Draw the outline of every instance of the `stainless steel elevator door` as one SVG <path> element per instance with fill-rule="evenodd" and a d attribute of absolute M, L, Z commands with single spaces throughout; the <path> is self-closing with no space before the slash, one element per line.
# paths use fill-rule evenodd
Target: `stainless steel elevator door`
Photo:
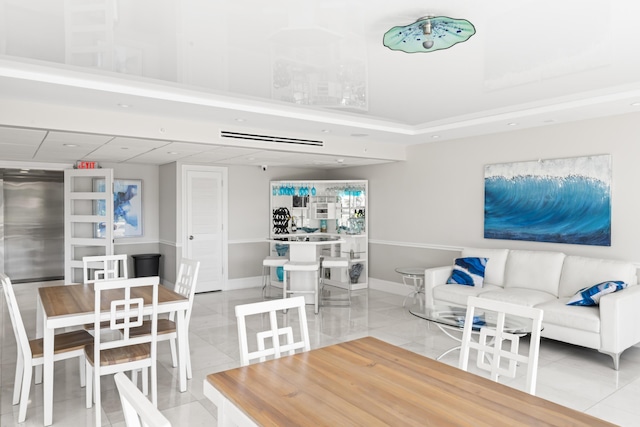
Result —
<path fill-rule="evenodd" d="M 3 170 L 4 222 L 4 270 L 14 283 L 34 281 L 62 279 L 64 274 L 64 176 L 62 171 L 29 171 L 25 173 L 15 170 Z"/>

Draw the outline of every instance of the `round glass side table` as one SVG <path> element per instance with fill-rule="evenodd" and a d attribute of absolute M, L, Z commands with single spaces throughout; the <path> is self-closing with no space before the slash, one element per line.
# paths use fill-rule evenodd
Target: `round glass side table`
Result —
<path fill-rule="evenodd" d="M 403 302 L 403 307 L 405 307 L 408 298 L 413 297 L 414 299 L 421 294 L 424 294 L 424 283 L 425 271 L 426 267 L 399 267 L 394 270 L 400 274 L 405 285 L 413 287 L 413 291 L 408 294 L 405 298 Z M 422 301 L 419 302 L 422 304 Z"/>

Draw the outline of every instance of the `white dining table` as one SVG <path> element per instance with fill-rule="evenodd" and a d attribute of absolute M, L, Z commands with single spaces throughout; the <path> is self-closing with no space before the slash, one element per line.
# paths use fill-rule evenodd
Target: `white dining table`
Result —
<path fill-rule="evenodd" d="M 75 327 L 94 323 L 95 319 L 94 307 L 95 301 L 95 295 L 93 285 L 74 284 L 57 286 L 43 287 L 38 288 L 38 300 L 36 336 L 43 339 L 44 365 L 36 367 L 36 383 L 43 381 L 44 415 L 44 425 L 49 427 L 53 422 L 54 360 L 54 350 L 55 330 L 60 328 Z M 158 289 L 158 313 L 176 312 L 176 321 L 178 348 L 179 376 L 179 388 L 182 393 L 187 390 L 186 365 L 186 329 L 185 314 L 189 304 L 189 300 L 181 295 L 161 285 Z M 146 305 L 151 303 L 151 286 L 132 290 L 132 295 L 143 297 L 145 302 L 145 314 L 150 314 L 150 305 L 147 311 Z M 109 313 L 105 311 L 103 320 L 107 320 Z"/>

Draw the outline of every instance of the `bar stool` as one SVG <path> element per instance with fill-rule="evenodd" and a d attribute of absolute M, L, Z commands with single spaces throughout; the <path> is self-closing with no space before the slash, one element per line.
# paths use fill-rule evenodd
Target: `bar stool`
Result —
<path fill-rule="evenodd" d="M 290 261 L 283 266 L 284 270 L 283 285 L 283 298 L 287 298 L 288 294 L 314 294 L 314 313 L 318 315 L 318 304 L 319 298 L 318 285 L 319 287 L 318 280 L 319 262 L 294 262 Z M 291 290 L 287 290 L 288 272 L 315 272 L 314 290 L 309 291 Z"/>
<path fill-rule="evenodd" d="M 267 256 L 263 261 L 263 288 L 262 286 L 263 299 L 267 299 L 267 288 L 272 287 L 281 288 L 273 284 L 271 278 L 271 267 L 283 267 L 288 261 L 287 257 L 275 256 Z"/>
<path fill-rule="evenodd" d="M 322 297 L 321 302 L 324 307 L 326 301 L 332 302 L 347 303 L 345 304 L 334 304 L 338 306 L 351 306 L 351 286 L 349 282 L 342 282 L 337 280 L 326 281 L 325 269 L 330 268 L 343 268 L 348 269 L 349 265 L 349 260 L 345 257 L 323 257 L 321 260 L 321 266 L 320 281 L 321 285 L 320 292 Z M 347 298 L 325 298 L 323 295 L 324 286 L 331 286 L 348 291 L 347 292 Z M 334 305 L 333 303 L 328 305 Z"/>

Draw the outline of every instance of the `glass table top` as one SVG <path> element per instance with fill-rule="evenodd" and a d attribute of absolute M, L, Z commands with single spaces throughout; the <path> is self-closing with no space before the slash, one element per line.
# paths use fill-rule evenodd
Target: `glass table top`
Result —
<path fill-rule="evenodd" d="M 396 272 L 402 275 L 409 276 L 424 276 L 426 267 L 399 267 L 395 269 Z"/>
<path fill-rule="evenodd" d="M 410 313 L 416 316 L 437 324 L 460 329 L 464 328 L 466 313 L 466 307 L 455 306 L 451 305 L 437 305 L 430 307 L 414 307 L 409 309 Z M 526 334 L 531 332 L 531 324 L 527 319 L 510 316 L 505 317 L 505 331 L 517 334 Z M 482 326 L 492 327 L 496 327 L 497 317 L 496 312 L 484 311 L 476 309 L 476 314 L 474 317 L 474 330 L 479 330 Z"/>

